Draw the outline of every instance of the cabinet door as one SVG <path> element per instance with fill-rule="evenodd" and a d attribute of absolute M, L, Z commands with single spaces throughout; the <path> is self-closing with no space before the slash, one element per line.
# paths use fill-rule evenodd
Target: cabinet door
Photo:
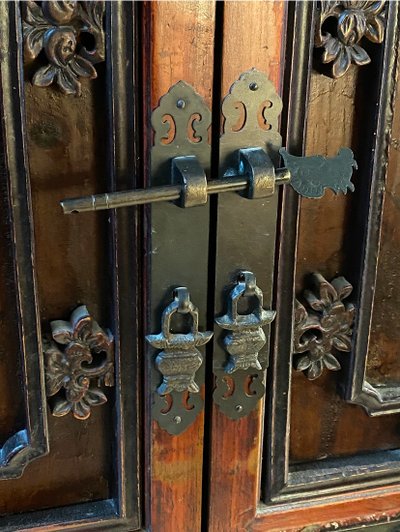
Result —
<path fill-rule="evenodd" d="M 399 467 L 397 333 L 397 114 L 400 107 L 397 94 L 398 2 L 293 2 L 196 0 L 181 2 L 44 2 L 0 3 L 1 158 L 0 215 L 0 376 L 2 385 L 0 459 L 0 526 L 7 530 L 108 530 L 199 531 L 339 529 L 368 525 L 398 527 L 400 496 L 397 489 Z M 352 148 L 359 169 L 353 174 Z"/>
<path fill-rule="evenodd" d="M 129 185 L 136 158 L 136 141 L 125 142 L 134 127 L 135 41 L 136 35 L 133 5 L 120 3 L 12 2 L 0 5 L 1 91 L 1 290 L 1 393 L 0 527 L 4 530 L 59 530 L 63 529 L 136 530 L 142 525 L 139 510 L 139 426 L 138 422 L 139 398 L 137 359 L 138 317 L 136 212 L 65 217 L 59 204 L 63 198 Z M 131 101 L 131 112 L 125 113 L 124 98 Z M 105 35 L 103 23 L 114 28 Z"/>
<path fill-rule="evenodd" d="M 256 530 L 345 529 L 383 524 L 387 530 L 397 530 L 399 513 L 398 473 L 399 469 L 398 396 L 396 349 L 397 290 L 396 153 L 398 99 L 396 81 L 397 63 L 392 51 L 398 49 L 397 2 L 359 6 L 339 2 L 251 3 L 245 6 L 248 25 L 235 26 L 244 7 L 240 2 L 225 4 L 222 52 L 222 94 L 226 94 L 230 82 L 251 63 L 267 72 L 283 99 L 281 130 L 289 153 L 334 156 L 343 145 L 353 148 L 358 165 L 352 194 L 336 195 L 328 189 L 320 200 L 300 198 L 288 187 L 281 191 L 272 304 L 277 313 L 271 325 L 270 346 L 264 345 L 271 360 L 265 375 L 266 395 L 247 416 L 235 418 L 231 411 L 224 412 L 219 395 L 211 408 L 208 530 Z M 269 235 L 263 236 L 244 262 L 268 261 Z M 350 22 L 355 12 L 370 27 L 380 30 L 374 36 L 362 30 L 355 41 L 346 40 L 353 31 L 361 31 L 361 26 Z M 263 289 L 266 301 L 270 301 L 268 277 L 257 275 L 257 283 Z M 258 395 L 257 387 L 249 385 L 247 395 Z M 218 238 L 226 238 L 225 230 L 218 225 Z M 257 371 L 249 372 L 250 382 L 259 377 Z M 213 353 L 224 348 L 218 338 Z M 342 30 L 349 23 L 350 33 L 345 37 Z M 237 388 L 227 386 L 225 398 Z M 216 260 L 224 263 L 227 253 Z"/>

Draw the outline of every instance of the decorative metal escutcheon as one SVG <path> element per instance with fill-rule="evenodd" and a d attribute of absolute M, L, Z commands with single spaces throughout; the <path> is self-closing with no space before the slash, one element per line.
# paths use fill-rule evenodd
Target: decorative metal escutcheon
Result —
<path fill-rule="evenodd" d="M 252 200 L 274 196 L 276 185 L 290 184 L 301 197 L 318 198 L 323 196 L 326 189 L 346 194 L 347 190 L 354 191 L 354 186 L 350 179 L 357 164 L 350 148 L 341 148 L 337 156 L 328 158 L 320 155 L 300 157 L 289 154 L 281 145 L 281 137 L 277 130 L 279 114 L 283 103 L 266 75 L 254 69 L 241 75 L 235 90 L 239 91 L 238 97 L 243 99 L 252 111 L 251 116 L 263 105 L 268 104 L 255 124 L 247 116 L 241 129 L 233 129 L 232 123 L 236 124 L 238 107 L 237 102 L 233 105 L 229 94 L 221 107 L 225 118 L 225 133 L 220 140 L 220 147 L 224 153 L 235 165 L 217 179 L 208 181 L 204 166 L 198 158 L 195 146 L 207 149 L 207 128 L 209 120 L 198 121 L 194 116 L 211 115 L 200 95 L 194 95 L 193 89 L 183 81 L 176 83 L 163 98 L 162 106 L 153 111 L 152 122 L 156 130 L 157 165 L 160 172 L 162 186 L 153 186 L 149 188 L 98 194 L 77 198 L 69 198 L 60 202 L 65 214 L 125 207 L 164 201 L 173 203 L 186 209 L 206 204 L 209 195 L 236 192 Z M 190 125 L 197 142 L 188 137 L 187 113 L 176 115 L 176 109 L 185 110 L 187 100 L 193 108 Z M 168 137 L 169 122 L 176 124 L 171 129 L 176 134 L 172 142 Z M 287 166 L 283 168 L 276 168 L 279 152 Z M 159 127 L 160 113 L 163 113 L 161 121 L 163 128 Z M 234 139 L 232 145 L 223 143 Z M 274 127 L 267 121 L 273 119 Z M 247 121 L 254 124 L 248 128 Z M 241 145 L 237 145 L 240 135 Z M 157 144 L 161 141 L 162 150 Z M 199 110 L 195 112 L 196 104 Z"/>
<path fill-rule="evenodd" d="M 228 417 L 235 419 L 245 416 L 254 408 L 258 401 L 265 394 L 265 387 L 263 382 L 264 370 L 268 364 L 267 357 L 260 357 L 260 352 L 267 342 L 263 327 L 273 321 L 275 317 L 275 311 L 263 309 L 263 293 L 256 283 L 256 279 L 253 273 L 249 271 L 240 271 L 234 288 L 230 291 L 227 302 L 227 314 L 214 320 L 223 329 L 228 331 L 223 340 L 224 347 L 229 356 L 222 366 L 218 363 L 214 363 L 214 372 L 217 378 L 214 394 L 214 400 Z M 241 300 L 248 303 L 247 313 L 239 313 L 238 306 Z"/>
<path fill-rule="evenodd" d="M 203 356 L 197 347 L 204 345 L 213 337 L 213 332 L 198 332 L 198 310 L 190 300 L 190 295 L 186 287 L 179 287 L 174 290 L 174 299 L 163 311 L 161 323 L 161 330 L 159 334 L 146 336 L 146 340 L 155 348 L 162 350 L 155 358 L 155 365 L 162 376 L 162 382 L 157 388 L 152 409 L 154 418 L 158 421 L 160 427 L 175 435 L 182 433 L 194 420 L 203 407 L 203 402 L 200 396 L 200 386 L 195 382 L 196 373 L 203 363 Z M 182 333 L 175 333 L 171 331 L 172 319 L 175 314 L 187 316 L 191 319 L 190 332 Z"/>

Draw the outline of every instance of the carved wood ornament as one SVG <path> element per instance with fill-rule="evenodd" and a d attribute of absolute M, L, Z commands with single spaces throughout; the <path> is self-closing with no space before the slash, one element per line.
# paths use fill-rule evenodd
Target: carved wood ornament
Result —
<path fill-rule="evenodd" d="M 338 1 L 326 0 L 320 2 L 320 9 L 315 32 L 315 47 L 324 49 L 322 56 L 322 63 L 332 63 L 332 77 L 338 78 L 344 75 L 352 63 L 360 66 L 370 63 L 371 59 L 360 43 L 364 37 L 374 43 L 382 43 L 384 38 L 385 26 L 384 13 L 385 1 Z M 336 34 L 333 35 L 324 29 L 325 22 L 331 18 L 337 18 Z"/>
<path fill-rule="evenodd" d="M 29 0 L 22 3 L 23 19 L 24 51 L 27 59 L 36 59 L 43 50 L 49 64 L 38 68 L 32 79 L 32 84 L 43 88 L 56 83 L 63 93 L 81 96 L 81 85 L 80 78 L 94 79 L 98 76 L 93 64 L 105 60 L 105 39 L 103 27 L 104 1 L 42 1 L 40 7 L 37 2 Z M 80 37 L 85 33 L 92 34 L 95 43 L 93 49 L 89 50 L 80 43 Z"/>
<path fill-rule="evenodd" d="M 48 398 L 54 396 L 52 415 L 59 417 L 72 412 L 75 418 L 83 420 L 87 419 L 91 413 L 91 407 L 98 406 L 107 402 L 107 397 L 100 388 L 101 385 L 114 386 L 114 342 L 113 337 L 109 331 L 104 331 L 89 314 L 85 306 L 79 306 L 71 315 L 70 321 L 55 320 L 51 322 L 52 340 L 45 342 L 44 350 L 46 369 L 46 389 Z"/>
<path fill-rule="evenodd" d="M 355 308 L 351 303 L 343 302 L 352 292 L 353 286 L 343 277 L 337 277 L 330 283 L 320 274 L 314 273 L 312 278 L 314 286 L 313 290 L 305 290 L 303 296 L 307 304 L 306 307 L 296 299 L 295 306 L 294 352 L 297 356 L 294 360 L 294 368 L 298 371 L 304 371 L 309 380 L 314 380 L 321 376 L 324 368 L 335 372 L 342 368 L 333 351 L 351 352 L 352 327 L 354 320 Z"/>

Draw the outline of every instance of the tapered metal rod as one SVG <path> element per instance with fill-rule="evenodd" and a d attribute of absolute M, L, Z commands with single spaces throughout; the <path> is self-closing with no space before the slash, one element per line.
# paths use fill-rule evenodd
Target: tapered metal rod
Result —
<path fill-rule="evenodd" d="M 64 214 L 68 214 L 102 210 L 166 201 L 175 201 L 180 199 L 182 191 L 182 185 L 167 185 L 144 189 L 137 189 L 117 192 L 98 194 L 84 197 L 67 199 L 60 202 Z M 231 176 L 233 177 L 218 179 L 207 183 L 207 194 L 214 194 L 232 191 L 245 191 L 248 187 L 248 179 L 244 176 Z M 275 180 L 276 185 L 283 184 L 290 182 L 290 172 L 287 168 L 276 169 Z"/>

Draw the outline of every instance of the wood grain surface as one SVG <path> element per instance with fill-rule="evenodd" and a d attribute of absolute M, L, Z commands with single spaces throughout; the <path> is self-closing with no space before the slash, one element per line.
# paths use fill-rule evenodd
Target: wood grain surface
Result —
<path fill-rule="evenodd" d="M 293 372 L 292 386 L 290 452 L 292 461 L 301 462 L 333 456 L 344 456 L 366 451 L 398 448 L 400 444 L 400 417 L 395 415 L 370 418 L 362 407 L 349 404 L 342 400 L 338 391 L 338 373 L 325 371 L 322 377 L 311 382 L 301 373 Z M 355 195 L 368 185 L 360 174 L 353 195 L 342 196 L 327 191 L 324 197 L 316 201 L 301 199 L 296 282 L 296 290 L 299 296 L 307 285 L 307 276 L 314 271 L 320 272 L 329 280 L 339 275 L 345 275 L 351 265 L 349 261 L 349 251 L 355 238 L 359 238 L 354 230 L 352 202 Z M 333 156 L 342 145 L 352 147 L 356 154 L 366 147 L 362 130 L 363 116 L 360 110 L 370 108 L 372 102 L 363 88 L 372 81 L 364 71 L 362 80 L 356 67 L 352 67 L 344 77 L 334 80 L 316 72 L 312 72 L 306 147 L 308 155 L 319 154 Z M 380 312 L 376 326 L 383 332 L 378 322 L 389 325 L 391 301 L 385 294 L 388 287 L 384 277 L 396 275 L 392 263 L 388 262 L 388 250 L 381 260 L 387 263 L 382 272 L 376 300 Z M 393 322 L 390 328 L 391 340 L 380 335 L 372 336 L 371 350 L 388 361 L 394 357 L 395 328 Z M 390 239 L 394 234 L 393 216 L 397 210 L 390 205 L 390 192 L 388 192 L 387 217 L 384 226 Z M 397 151 L 392 145 L 390 169 L 392 184 L 396 186 L 395 180 Z M 392 262 L 397 246 L 388 243 Z M 344 352 L 343 357 L 351 355 Z M 400 102 L 397 97 L 397 109 Z"/>
<path fill-rule="evenodd" d="M 104 191 L 106 186 L 104 152 L 101 148 L 104 143 L 105 120 L 104 107 L 104 86 L 100 78 L 94 82 L 84 82 L 82 98 L 66 97 L 53 88 L 43 89 L 26 84 L 28 150 L 31 180 L 35 236 L 37 277 L 41 318 L 44 333 L 49 331 L 49 321 L 53 319 L 68 319 L 71 311 L 79 304 L 86 304 L 94 317 L 106 328 L 110 323 L 108 309 L 110 293 L 107 278 L 107 217 L 100 214 L 86 214 L 75 216 L 64 216 L 58 202 L 64 198 Z M 63 418 L 49 416 L 50 454 L 29 464 L 21 479 L 0 482 L 0 513 L 12 513 L 59 506 L 108 497 L 112 470 L 111 455 L 111 417 L 112 389 L 107 391 L 110 403 L 93 409 L 91 418 L 82 422 L 69 415 Z M 15 382 L 18 372 L 16 365 L 18 355 L 12 347 L 12 317 L 9 348 L 2 359 L 9 369 L 15 372 L 5 384 L 6 393 L 2 392 L 2 403 L 7 398 L 11 412 L 19 412 L 19 388 Z M 12 303 L 7 299 L 7 314 L 12 314 Z M 0 279 L 8 287 L 10 273 Z M 1 287 L 2 299 L 9 290 Z M 19 424 L 8 417 L 7 423 Z M 7 377 L 7 371 L 1 371 L 2 378 Z M 2 266 L 2 272 L 7 265 L 7 260 Z"/>
<path fill-rule="evenodd" d="M 231 420 L 221 413 L 216 405 L 212 408 L 212 417 L 209 492 L 209 530 L 217 532 L 245 530 L 245 524 L 253 518 L 259 498 L 259 490 L 261 459 L 261 443 L 263 428 L 263 405 L 261 401 L 257 408 L 247 416 L 238 420 Z M 237 2 L 225 2 L 223 22 L 222 79 L 222 95 L 227 94 L 231 85 L 242 72 L 254 67 L 266 73 L 280 94 L 281 76 L 284 58 L 283 57 L 286 8 L 284 2 L 261 2 L 257 1 Z M 246 24 L 242 23 L 245 12 Z"/>
<path fill-rule="evenodd" d="M 214 46 L 215 2 L 206 1 L 167 2 L 145 2 L 143 23 L 144 39 L 144 77 L 145 81 L 144 114 L 148 128 L 146 132 L 145 146 L 146 152 L 144 158 L 148 160 L 152 136 L 150 125 L 151 112 L 158 104 L 160 98 L 179 80 L 183 80 L 192 85 L 211 108 L 212 101 Z M 172 436 L 158 426 L 157 422 L 153 422 L 146 450 L 149 470 L 144 484 L 148 494 L 145 504 L 147 511 L 148 526 L 155 532 L 185 532 L 189 529 L 194 532 L 199 531 L 201 526 L 202 480 L 203 457 L 204 414 L 202 412 L 193 424 L 180 436 Z M 204 386 L 201 392 L 204 398 Z"/>

